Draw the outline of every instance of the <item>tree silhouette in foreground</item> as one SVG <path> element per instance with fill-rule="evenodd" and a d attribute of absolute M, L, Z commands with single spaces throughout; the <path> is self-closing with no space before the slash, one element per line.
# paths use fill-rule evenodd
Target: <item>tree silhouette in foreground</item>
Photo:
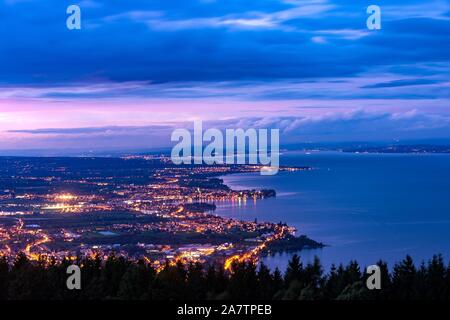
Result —
<path fill-rule="evenodd" d="M 224 271 L 222 264 L 205 266 L 197 263 L 183 264 L 179 262 L 174 265 L 167 263 L 159 272 L 144 261 L 134 261 L 112 254 L 104 261 L 99 256 L 79 258 L 75 261 L 67 259 L 57 263 L 53 258 L 31 261 L 23 254 L 18 254 L 10 264 L 5 257 L 0 258 L 0 299 L 26 299 L 55 300 L 66 299 L 77 300 L 108 299 L 141 300 L 220 300 L 228 299 L 250 300 L 417 300 L 421 299 L 450 300 L 450 265 L 446 266 L 441 255 L 434 255 L 431 260 L 416 267 L 411 257 L 407 256 L 404 260 L 396 264 L 390 272 L 386 263 L 382 261 L 377 263 L 381 271 L 381 290 L 368 290 L 366 286 L 367 275 L 355 260 L 346 265 L 332 266 L 328 273 L 324 273 L 323 267 L 317 257 L 312 263 L 303 264 L 299 256 L 293 255 L 283 275 L 278 268 L 272 271 L 262 263 L 257 266 L 251 263 L 233 264 L 231 272 Z M 68 290 L 66 286 L 67 275 L 66 270 L 71 263 L 81 266 L 82 290 Z"/>

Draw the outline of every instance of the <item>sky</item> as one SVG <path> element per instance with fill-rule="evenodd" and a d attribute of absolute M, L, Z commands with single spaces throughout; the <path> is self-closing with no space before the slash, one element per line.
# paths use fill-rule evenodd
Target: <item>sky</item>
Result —
<path fill-rule="evenodd" d="M 450 1 L 382 0 L 359 1 L 339 0 L 112 0 L 105 1 L 93 0 L 0 0 L 0 150 L 83 148 L 147 148 L 171 146 L 170 134 L 175 128 L 192 127 L 193 120 L 203 120 L 206 127 L 227 128 L 279 128 L 281 144 L 309 142 L 416 140 L 450 138 Z M 368 5 L 377 5 L 381 8 L 382 30 L 369 30 L 366 25 Z M 67 7 L 74 4 L 81 8 L 81 30 L 70 30 L 66 27 Z"/>

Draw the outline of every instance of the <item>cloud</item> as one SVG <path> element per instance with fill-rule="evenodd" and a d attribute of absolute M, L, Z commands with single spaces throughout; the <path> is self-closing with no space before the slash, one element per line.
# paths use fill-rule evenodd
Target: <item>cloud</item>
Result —
<path fill-rule="evenodd" d="M 179 15 L 172 16 L 169 11 L 160 11 L 146 10 L 138 11 L 134 10 L 101 18 L 103 22 L 113 22 L 121 20 L 129 20 L 135 23 L 141 23 L 155 29 L 166 30 L 174 30 L 230 27 L 247 29 L 250 28 L 265 28 L 270 29 L 279 28 L 284 29 L 283 23 L 290 20 L 305 17 L 316 17 L 334 8 L 335 6 L 324 1 L 310 0 L 301 1 L 285 1 L 280 10 L 275 9 L 271 11 L 263 7 L 254 8 L 254 5 L 247 3 L 247 7 L 243 7 L 243 10 L 231 10 L 225 14 L 223 10 L 218 10 L 212 6 L 212 2 L 202 3 L 212 7 L 211 14 L 197 17 L 184 17 L 180 18 Z M 215 15 L 214 12 L 221 13 L 221 15 Z M 224 4 L 223 7 L 228 8 Z"/>
<path fill-rule="evenodd" d="M 319 30 L 315 33 L 320 34 L 332 37 L 349 40 L 356 40 L 370 35 L 370 33 L 368 30 L 358 29 L 340 29 L 336 30 Z"/>
<path fill-rule="evenodd" d="M 357 76 L 336 78 L 299 80 L 279 80 L 215 81 L 199 81 L 160 83 L 154 83 L 147 81 L 114 82 L 110 81 L 85 83 L 77 83 L 53 86 L 36 85 L 32 86 L 16 86 L 12 85 L 0 87 L 0 98 L 7 99 L 37 99 L 48 101 L 54 99 L 61 101 L 71 102 L 75 99 L 95 102 L 102 100 L 120 100 L 126 103 L 126 99 L 139 99 L 143 101 L 155 99 L 196 99 L 200 101 L 213 98 L 251 100 L 285 100 L 308 99 L 326 99 L 330 97 L 337 100 L 342 99 L 401 99 L 449 99 L 448 81 L 444 76 L 431 74 L 433 69 L 420 68 L 418 64 L 415 68 L 425 74 L 420 78 L 413 78 L 381 70 L 377 73 L 363 73 Z M 326 45 L 327 41 L 320 39 L 312 39 Z M 414 91 L 409 90 L 412 86 L 416 87 Z M 387 88 L 391 90 L 375 90 Z M 426 75 L 427 71 L 431 75 Z"/>
<path fill-rule="evenodd" d="M 165 125 L 161 125 L 141 126 L 116 126 L 94 127 L 70 128 L 54 128 L 32 129 L 9 130 L 8 133 L 21 133 L 35 135 L 42 135 L 65 136 L 91 136 L 104 135 L 108 136 L 119 135 L 130 135 L 134 136 L 136 135 L 143 134 L 147 135 L 169 130 L 173 130 L 174 126 Z"/>
<path fill-rule="evenodd" d="M 241 118 L 260 123 L 272 123 L 274 115 L 285 115 L 278 125 L 305 131 L 310 138 L 334 138 L 332 132 L 338 132 L 335 138 L 349 138 L 353 129 L 358 136 L 374 139 L 378 133 L 397 135 L 400 129 L 387 124 L 410 127 L 413 119 L 401 120 L 392 117 L 413 108 L 428 121 L 435 124 L 445 120 L 449 112 L 450 33 L 449 6 L 446 1 L 432 1 L 425 4 L 415 0 L 381 1 L 383 28 L 379 31 L 368 31 L 365 24 L 367 17 L 364 4 L 349 0 L 269 0 L 261 1 L 241 0 L 219 1 L 151 0 L 120 1 L 113 6 L 101 0 L 82 0 L 82 30 L 68 31 L 64 22 L 68 4 L 57 0 L 29 1 L 12 1 L 0 3 L 2 42 L 8 44 L 0 47 L 0 123 L 3 130 L 20 130 L 6 134 L 25 140 L 18 141 L 0 137 L 0 143 L 31 143 L 30 136 L 36 141 L 58 144 L 63 137 L 72 144 L 81 144 L 75 139 L 85 139 L 84 144 L 108 144 L 107 137 L 113 135 L 117 144 L 127 142 L 126 133 L 144 134 L 133 126 L 203 117 L 218 120 Z M 38 128 L 92 128 L 85 132 L 40 132 L 23 131 Z M 438 128 L 414 129 L 410 134 L 448 135 L 444 125 Z M 365 112 L 380 112 L 391 116 L 369 119 L 363 114 L 350 116 L 358 107 Z M 358 121 L 378 126 L 379 130 L 363 130 Z M 292 139 L 295 131 L 286 131 Z M 442 118 L 438 122 L 432 114 Z M 127 131 L 116 127 L 128 127 Z"/>
<path fill-rule="evenodd" d="M 391 4 L 381 7 L 383 8 L 382 12 L 390 18 L 399 19 L 399 12 L 403 18 L 425 18 L 449 20 L 448 13 L 450 10 L 450 5 L 447 1 L 443 0 L 439 0 L 425 3 L 421 2 L 417 3 L 412 3 L 405 6 L 401 5 Z"/>
<path fill-rule="evenodd" d="M 417 139 L 440 138 L 450 135 L 450 116 L 424 114 L 415 110 L 400 113 L 378 112 L 369 112 L 362 110 L 358 110 L 351 112 L 330 113 L 320 116 L 296 117 L 291 116 L 253 117 L 205 121 L 203 125 L 204 131 L 208 128 L 217 128 L 221 130 L 242 128 L 267 129 L 280 129 L 280 143 L 284 145 L 309 141 L 318 142 L 353 141 L 357 140 L 374 141 L 381 141 L 395 139 Z M 30 130 L 11 130 L 6 133 L 13 136 L 20 134 L 19 144 L 15 139 L 16 148 L 27 145 L 31 140 L 35 145 L 50 149 L 62 145 L 74 148 L 115 148 L 119 147 L 136 148 L 170 147 L 174 144 L 170 140 L 171 132 L 177 128 L 184 128 L 192 130 L 193 122 L 186 121 L 177 123 L 162 125 L 90 127 L 76 128 L 53 128 Z M 0 146 L 5 146 L 4 141 Z"/>
<path fill-rule="evenodd" d="M 392 88 L 396 87 L 413 86 L 427 85 L 439 83 L 438 81 L 429 79 L 401 79 L 403 80 L 398 80 L 387 82 L 385 82 L 374 84 L 364 86 L 361 88 Z"/>
<path fill-rule="evenodd" d="M 81 83 L 76 83 L 57 86 L 46 86 L 42 85 L 36 86 L 19 86 L 7 85 L 2 88 L 0 86 L 0 98 L 41 98 L 56 97 L 60 98 L 67 97 L 92 97 L 90 98 L 101 97 L 124 96 L 130 93 L 138 91 L 150 85 L 149 81 L 123 82 L 110 82 L 107 81 L 103 82 Z"/>
<path fill-rule="evenodd" d="M 99 1 L 82 6 L 83 28 L 78 32 L 69 32 L 61 21 L 65 12 L 65 4 L 54 0 L 27 2 L 8 6 L 0 5 L 4 28 L 3 41 L 9 45 L 0 51 L 0 84 L 57 84 L 96 81 L 131 82 L 174 83 L 184 81 L 228 81 L 294 79 L 340 77 L 350 77 L 380 66 L 447 61 L 450 51 L 447 41 L 450 23 L 436 12 L 444 12 L 446 7 L 440 2 L 420 7 L 414 0 L 402 1 L 400 10 L 388 8 L 381 32 L 369 32 L 365 26 L 366 14 L 361 5 L 350 1 L 341 2 L 312 0 L 304 1 L 192 1 L 136 1 L 109 6 Z M 422 12 L 422 18 L 402 13 L 411 11 Z"/>

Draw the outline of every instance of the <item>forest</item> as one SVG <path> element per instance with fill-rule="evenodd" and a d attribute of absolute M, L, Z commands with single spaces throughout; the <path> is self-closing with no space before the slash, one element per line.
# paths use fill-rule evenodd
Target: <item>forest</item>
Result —
<path fill-rule="evenodd" d="M 428 262 L 416 265 L 409 255 L 390 269 L 383 261 L 377 263 L 381 271 L 381 290 L 369 290 L 366 286 L 367 275 L 355 260 L 346 265 L 333 266 L 326 273 L 317 257 L 312 263 L 304 264 L 298 255 L 294 255 L 283 272 L 278 269 L 272 271 L 263 264 L 244 263 L 234 264 L 231 271 L 225 271 L 222 265 L 203 266 L 197 263 L 184 264 L 180 262 L 173 264 L 168 263 L 159 270 L 154 269 L 151 265 L 143 261 L 134 261 L 112 254 L 103 260 L 99 255 L 90 257 L 78 258 L 74 261 L 66 258 L 59 262 L 52 258 L 42 258 L 37 261 L 30 261 L 25 254 L 19 253 L 12 262 L 4 257 L 0 258 L 0 300 L 185 300 L 190 301 L 213 300 L 402 300 L 450 300 L 450 265 L 445 263 L 441 255 L 435 255 Z M 81 274 L 81 290 L 69 290 L 66 283 L 68 277 L 67 268 L 74 264 L 80 266 Z"/>

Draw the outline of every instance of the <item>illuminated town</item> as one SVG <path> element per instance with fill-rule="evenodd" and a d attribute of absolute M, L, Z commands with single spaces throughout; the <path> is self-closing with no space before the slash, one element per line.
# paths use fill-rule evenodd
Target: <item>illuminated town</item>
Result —
<path fill-rule="evenodd" d="M 275 190 L 232 190 L 224 184 L 220 176 L 234 173 L 259 172 L 260 166 L 217 165 L 213 166 L 175 166 L 165 156 L 131 156 L 120 158 L 0 158 L 0 255 L 13 259 L 21 251 L 31 260 L 97 255 L 105 257 L 112 253 L 134 259 L 143 259 L 158 269 L 166 263 L 184 262 L 221 263 L 228 269 L 234 261 L 257 261 L 261 255 L 279 249 L 284 240 L 297 249 L 322 245 L 304 237 L 295 237 L 295 228 L 279 223 L 244 221 L 220 217 L 214 214 L 215 203 L 226 201 L 239 204 L 276 196 Z M 310 170 L 306 167 L 285 167 L 280 170 Z"/>

